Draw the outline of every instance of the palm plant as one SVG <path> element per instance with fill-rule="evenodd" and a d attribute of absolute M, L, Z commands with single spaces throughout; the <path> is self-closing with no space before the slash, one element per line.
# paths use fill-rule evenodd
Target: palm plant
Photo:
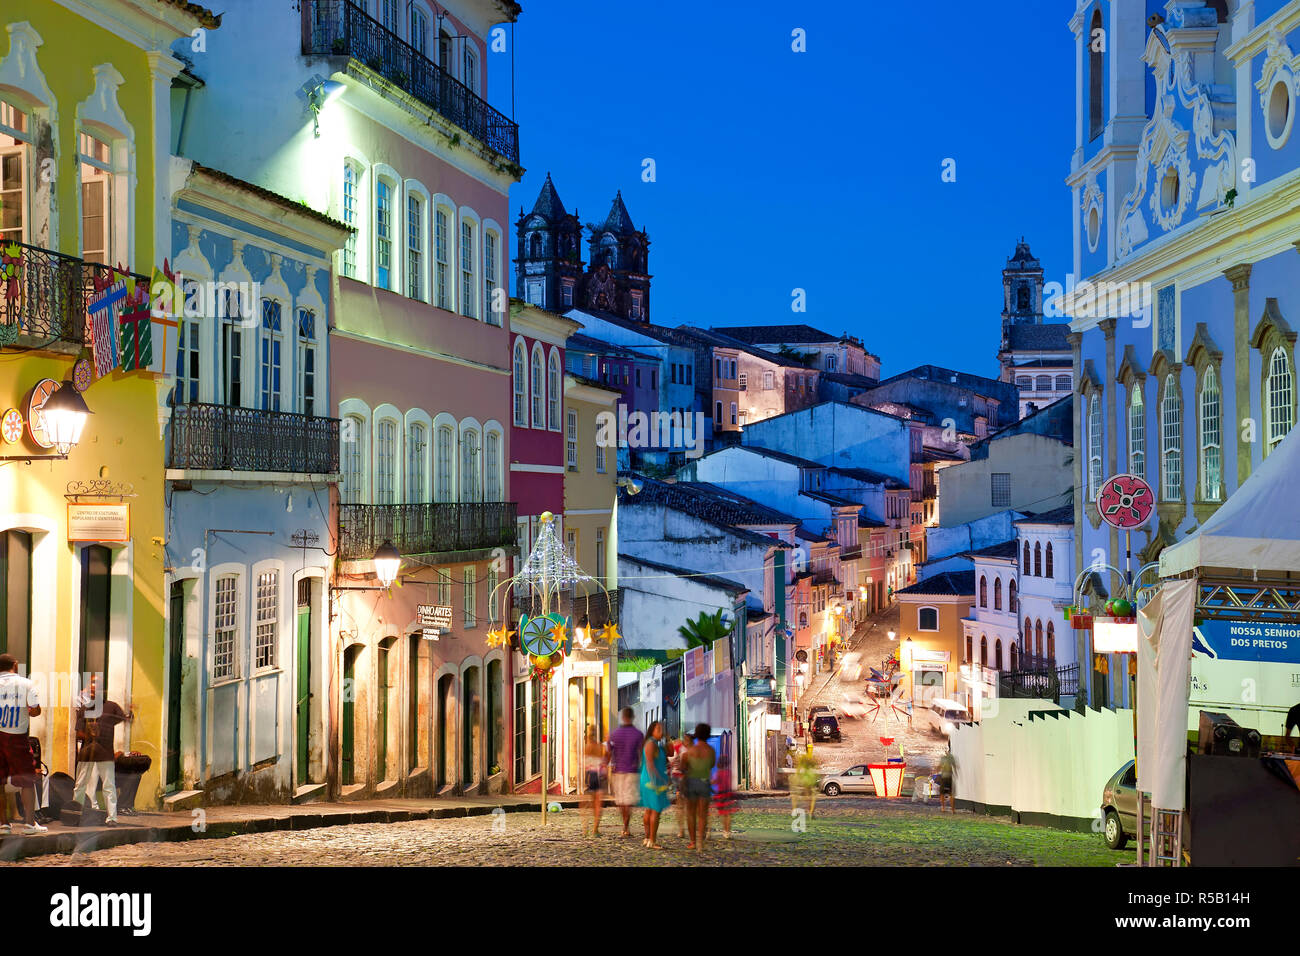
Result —
<path fill-rule="evenodd" d="M 724 638 L 728 635 L 729 629 L 724 626 L 722 619 L 723 611 L 719 610 L 711 614 L 703 612 L 694 620 L 688 618 L 685 624 L 679 627 L 679 634 L 685 639 L 687 649 L 703 646 L 711 646 L 714 641 Z"/>

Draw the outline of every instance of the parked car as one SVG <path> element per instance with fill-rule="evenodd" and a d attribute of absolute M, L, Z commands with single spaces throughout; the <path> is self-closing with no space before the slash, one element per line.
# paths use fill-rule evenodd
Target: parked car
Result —
<path fill-rule="evenodd" d="M 811 728 L 813 741 L 827 741 L 840 742 L 842 738 L 839 721 L 835 714 L 821 713 L 812 718 Z"/>
<path fill-rule="evenodd" d="M 1104 822 L 1103 835 L 1107 846 L 1112 849 L 1119 850 L 1124 848 L 1130 836 L 1137 835 L 1137 795 L 1135 762 L 1131 760 L 1126 763 L 1108 780 L 1103 789 L 1101 804 Z"/>
<path fill-rule="evenodd" d="M 808 726 L 812 726 L 818 714 L 826 713 L 827 714 L 834 714 L 835 711 L 833 707 L 826 705 L 814 705 L 809 708 L 805 720 Z"/>
<path fill-rule="evenodd" d="M 825 795 L 835 796 L 841 793 L 861 792 L 874 793 L 874 787 L 866 764 L 851 767 L 842 771 L 829 774 L 821 781 L 820 788 Z"/>
<path fill-rule="evenodd" d="M 959 702 L 950 699 L 936 698 L 931 701 L 930 706 L 919 709 L 916 714 L 917 718 L 924 721 L 923 726 L 929 729 L 931 733 L 948 736 L 954 732 L 957 724 L 970 721 L 971 717 L 966 707 Z"/>

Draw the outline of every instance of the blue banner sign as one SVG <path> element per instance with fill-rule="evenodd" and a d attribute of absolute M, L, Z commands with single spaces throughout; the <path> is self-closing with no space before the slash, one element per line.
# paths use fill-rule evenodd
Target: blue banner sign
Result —
<path fill-rule="evenodd" d="M 770 678 L 747 678 L 746 685 L 746 696 L 750 697 L 769 698 L 773 696 L 772 682 Z"/>
<path fill-rule="evenodd" d="M 1214 659 L 1300 664 L 1300 626 L 1267 622 L 1206 620 L 1193 630 L 1193 652 Z"/>

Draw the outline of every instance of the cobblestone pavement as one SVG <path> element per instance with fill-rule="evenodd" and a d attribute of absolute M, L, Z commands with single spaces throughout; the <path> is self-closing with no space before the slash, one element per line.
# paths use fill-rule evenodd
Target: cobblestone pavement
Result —
<path fill-rule="evenodd" d="M 179 842 L 136 844 L 89 853 L 33 857 L 12 866 L 364 866 L 588 866 L 931 865 L 1110 866 L 1129 857 L 1105 849 L 1100 836 L 1024 826 L 968 813 L 940 814 L 935 806 L 900 804 L 885 806 L 870 798 L 820 799 L 802 831 L 784 798 L 747 798 L 735 818 L 733 840 L 712 839 L 701 853 L 686 850 L 671 810 L 659 832 L 664 851 L 646 850 L 641 844 L 639 814 L 633 818 L 633 838 L 619 839 L 616 813 L 606 808 L 600 837 L 585 836 L 579 810 L 562 810 L 543 828 L 539 814 L 520 813 L 387 824 L 363 824 Z M 711 834 L 716 838 L 718 820 L 711 818 Z"/>
<path fill-rule="evenodd" d="M 882 711 L 877 718 L 845 718 L 841 720 L 842 743 L 822 742 L 814 745 L 814 752 L 823 770 L 841 770 L 865 762 L 883 762 L 886 756 L 898 756 L 898 745 L 903 746 L 909 768 L 928 774 L 946 748 L 946 740 L 921 729 L 918 721 L 913 727 Z M 859 626 L 850 640 L 848 650 L 860 652 L 865 676 L 867 665 L 879 668 L 882 661 L 899 646 L 888 639 L 888 630 L 899 631 L 899 608 L 895 605 L 873 616 Z M 801 714 L 815 704 L 828 704 L 843 714 L 844 693 L 851 692 L 865 697 L 865 681 L 842 682 L 837 668 L 832 674 L 818 674 L 799 703 Z M 881 735 L 895 738 L 893 746 L 887 749 L 880 741 Z"/>

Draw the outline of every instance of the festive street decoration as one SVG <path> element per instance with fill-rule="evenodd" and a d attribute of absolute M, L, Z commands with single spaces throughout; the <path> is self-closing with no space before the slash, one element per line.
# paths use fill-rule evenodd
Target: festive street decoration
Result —
<path fill-rule="evenodd" d="M 605 641 L 613 648 L 621 638 L 620 634 L 615 623 L 611 621 L 605 625 L 600 634 L 600 639 Z"/>
<path fill-rule="evenodd" d="M 170 267 L 168 259 L 164 259 L 162 270 L 154 269 L 150 285 L 150 312 L 154 349 L 148 370 L 168 377 L 174 374 L 179 333 L 178 326 L 183 309 L 182 291 L 176 275 Z"/>
<path fill-rule="evenodd" d="M 6 245 L 0 246 L 0 278 L 5 281 L 4 296 L 6 300 L 13 300 L 20 297 L 20 282 L 22 271 L 22 248 L 15 242 L 11 242 Z"/>
<path fill-rule="evenodd" d="M 152 322 L 148 299 L 148 289 L 138 283 L 130 288 L 119 320 L 121 353 L 120 366 L 125 371 L 148 370 L 153 363 Z"/>
<path fill-rule="evenodd" d="M 503 626 L 489 631 L 486 638 L 486 643 L 489 648 L 506 647 L 510 646 L 512 636 L 516 634 L 515 630 L 508 629 Z"/>
<path fill-rule="evenodd" d="M 126 277 L 115 273 L 111 281 L 95 278 L 94 283 L 96 296 L 87 307 L 92 320 L 88 325 L 94 359 L 96 378 L 102 378 L 116 368 L 121 358 L 118 347 L 118 320 L 128 295 Z"/>
<path fill-rule="evenodd" d="M 72 382 L 75 389 L 79 392 L 85 392 L 93 380 L 93 371 L 90 359 L 82 357 L 75 362 L 72 372 Z"/>
<path fill-rule="evenodd" d="M 3 417 L 0 421 L 0 432 L 3 436 L 3 440 L 9 444 L 15 444 L 21 439 L 24 422 L 21 414 L 17 408 L 9 408 L 4 412 Z"/>
<path fill-rule="evenodd" d="M 1143 526 L 1147 521 L 1154 507 L 1154 494 L 1148 483 L 1138 475 L 1120 474 L 1108 478 L 1100 487 L 1096 501 L 1097 510 L 1103 521 L 1121 530 L 1131 529 Z"/>

